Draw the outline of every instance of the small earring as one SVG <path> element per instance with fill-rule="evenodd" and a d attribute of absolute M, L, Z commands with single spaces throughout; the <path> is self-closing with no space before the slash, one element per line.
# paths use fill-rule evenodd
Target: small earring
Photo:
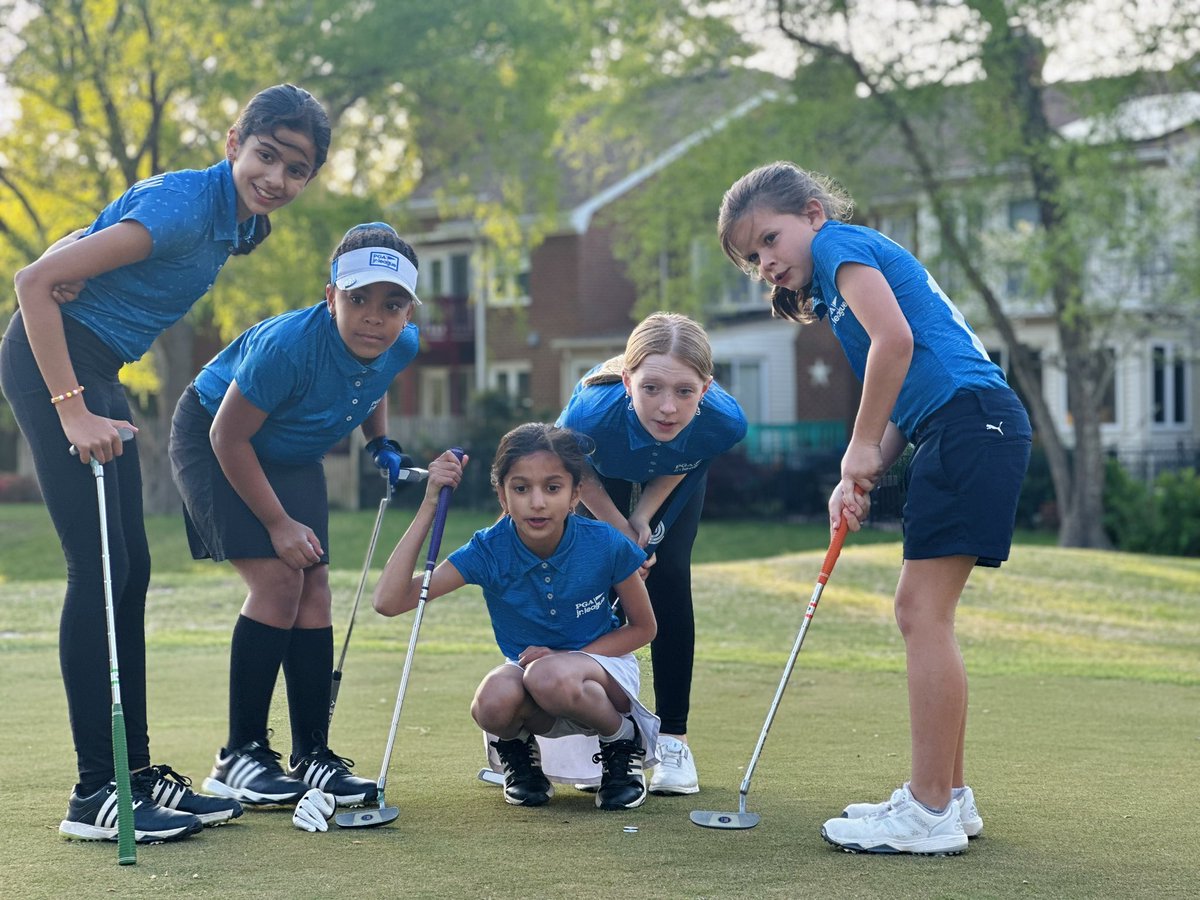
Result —
<path fill-rule="evenodd" d="M 694 415 L 697 417 L 701 415 L 701 407 L 698 405 Z"/>
<path fill-rule="evenodd" d="M 627 394 L 626 393 L 627 405 L 626 409 L 632 411 L 634 408 L 632 401 L 631 395 Z"/>

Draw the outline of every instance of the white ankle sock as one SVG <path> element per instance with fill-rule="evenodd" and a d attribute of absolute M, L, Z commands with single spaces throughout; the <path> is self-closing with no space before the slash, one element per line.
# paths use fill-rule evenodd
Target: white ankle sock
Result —
<path fill-rule="evenodd" d="M 616 732 L 611 735 L 599 735 L 599 741 L 606 743 L 618 740 L 628 740 L 633 738 L 634 734 L 634 728 L 632 720 L 627 717 L 622 717 L 621 721 L 621 725 Z"/>

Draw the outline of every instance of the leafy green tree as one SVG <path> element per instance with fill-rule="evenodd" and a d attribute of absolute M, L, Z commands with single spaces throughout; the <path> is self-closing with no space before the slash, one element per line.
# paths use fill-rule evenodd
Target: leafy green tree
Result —
<path fill-rule="evenodd" d="M 518 221 L 531 209 L 550 222 L 557 197 L 552 156 L 567 139 L 561 123 L 643 71 L 683 65 L 729 33 L 722 24 L 690 18 L 684 3 L 645 4 L 630 0 L 460 0 L 436 5 L 410 0 L 349 4 L 336 0 L 288 0 L 251 4 L 220 0 L 183 4 L 157 0 L 0 0 L 0 20 L 8 24 L 12 47 L 4 78 L 17 103 L 18 119 L 0 135 L 0 265 L 7 277 L 69 230 L 90 221 L 102 206 L 140 178 L 172 168 L 203 167 L 220 158 L 224 137 L 241 104 L 257 89 L 280 80 L 303 84 L 324 102 L 335 125 L 333 153 L 317 184 L 280 215 L 274 234 L 259 252 L 229 264 L 212 292 L 158 341 L 144 362 L 122 373 L 142 405 L 148 510 L 174 508 L 164 449 L 173 403 L 196 370 L 196 327 L 215 327 L 224 340 L 264 316 L 318 300 L 329 251 L 349 223 L 383 217 L 383 209 L 407 195 L 426 171 L 447 172 L 443 193 L 447 206 L 465 206 L 501 247 L 537 238 L 540 230 Z M 497 172 L 499 191 L 482 197 L 471 187 Z"/>
<path fill-rule="evenodd" d="M 1166 320 L 1195 321 L 1198 287 L 1184 248 L 1195 241 L 1194 208 L 1177 199 L 1196 195 L 1196 168 L 1174 170 L 1187 184 L 1163 184 L 1161 172 L 1137 163 L 1134 141 L 1112 125 L 1120 103 L 1136 95 L 1195 86 L 1196 64 L 1165 71 L 1164 60 L 1177 59 L 1195 45 L 1200 4 L 1186 0 L 1147 20 L 1139 3 L 1085 3 L 1078 0 L 925 0 L 886 5 L 828 0 L 759 0 L 753 6 L 792 45 L 800 61 L 790 92 L 704 144 L 703 150 L 672 169 L 630 208 L 634 232 L 620 248 L 646 292 L 676 306 L 688 302 L 690 242 L 711 229 L 720 189 L 754 165 L 781 157 L 838 177 L 867 209 L 921 196 L 932 213 L 941 248 L 921 255 L 953 276 L 956 302 L 985 311 L 1008 349 L 1014 381 L 1026 399 L 1048 459 L 1060 515 L 1060 544 L 1107 547 L 1102 511 L 1105 467 L 1101 432 L 1102 408 L 1115 357 L 1104 349 L 1137 338 Z M 1033 307 L 1007 307 L 996 288 L 1005 263 L 1024 270 L 1031 302 L 1049 304 L 1060 350 L 1040 363 L 1062 367 L 1069 387 L 1073 450 L 1060 437 L 1043 393 L 1037 359 L 1019 339 L 1015 318 Z M 1074 49 L 1065 23 L 1099 5 L 1108 9 L 1122 38 L 1108 71 L 1092 72 L 1088 80 L 1047 85 L 1046 71 L 1053 54 Z M 1126 303 L 1133 288 L 1129 274 L 1164 252 L 1178 260 L 1175 281 L 1156 296 L 1154 317 Z M 1002 240 L 979 227 L 989 207 L 1030 196 L 1034 213 L 1027 227 Z M 1065 101 L 1099 126 L 1088 137 L 1066 140 L 1056 131 L 1048 110 Z M 661 278 L 663 256 L 676 262 L 670 280 Z M 708 196 L 696 197 L 697 183 L 718 185 Z M 1174 217 L 1179 228 L 1148 227 Z M 1164 302 L 1175 288 L 1181 304 Z"/>

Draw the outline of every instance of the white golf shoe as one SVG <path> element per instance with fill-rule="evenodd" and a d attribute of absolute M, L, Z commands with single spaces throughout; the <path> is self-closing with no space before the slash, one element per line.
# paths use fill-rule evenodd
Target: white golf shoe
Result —
<path fill-rule="evenodd" d="M 978 811 L 972 789 L 966 785 L 955 799 L 959 802 L 960 820 L 967 838 L 979 837 L 983 830 L 983 821 Z M 896 789 L 888 801 L 873 803 L 856 803 L 848 805 L 841 813 L 844 818 L 860 818 L 882 812 L 889 806 L 902 798 L 908 786 L 907 782 L 903 787 Z"/>
<path fill-rule="evenodd" d="M 923 855 L 959 855 L 968 849 L 968 840 L 960 820 L 959 801 L 952 799 L 947 809 L 940 815 L 931 813 L 915 800 L 906 785 L 897 791 L 881 811 L 854 818 L 841 817 L 828 820 L 821 829 L 822 836 L 828 843 L 852 853 L 903 853 Z"/>
<path fill-rule="evenodd" d="M 673 737 L 660 735 L 656 744 L 656 755 L 659 761 L 654 768 L 649 788 L 650 792 L 657 795 L 680 795 L 693 794 L 699 791 L 698 775 L 690 749 L 687 744 Z"/>

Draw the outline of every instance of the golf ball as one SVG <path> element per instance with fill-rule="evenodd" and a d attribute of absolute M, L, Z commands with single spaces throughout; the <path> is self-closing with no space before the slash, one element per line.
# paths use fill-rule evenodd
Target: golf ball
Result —
<path fill-rule="evenodd" d="M 623 832 L 630 834 L 637 833 L 639 829 L 637 825 L 627 825 L 623 827 Z"/>

